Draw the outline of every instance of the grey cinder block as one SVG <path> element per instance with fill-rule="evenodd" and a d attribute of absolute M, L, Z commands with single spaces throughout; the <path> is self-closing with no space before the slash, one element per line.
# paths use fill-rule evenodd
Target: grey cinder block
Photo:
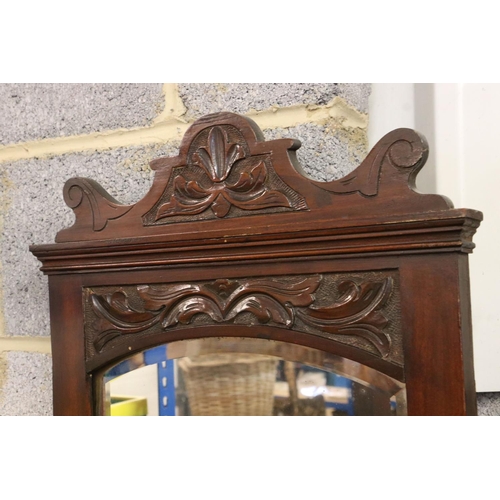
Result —
<path fill-rule="evenodd" d="M 328 181 L 340 178 L 346 175 L 356 168 L 367 155 L 367 138 L 365 129 L 355 129 L 351 131 L 341 130 L 336 130 L 330 127 L 312 124 L 303 124 L 298 126 L 284 129 L 265 130 L 264 134 L 267 139 L 288 138 L 300 139 L 302 146 L 298 151 L 297 156 L 303 168 L 305 174 L 310 178 L 321 181 Z"/>
<path fill-rule="evenodd" d="M 366 114 L 368 107 L 368 98 L 370 94 L 371 84 L 365 83 L 260 83 L 253 84 L 245 83 L 185 83 L 179 85 L 179 93 L 187 109 L 186 116 L 190 119 L 195 119 L 206 114 L 222 111 L 227 111 L 245 114 L 251 110 L 260 111 L 276 106 L 283 107 L 301 104 L 325 105 L 336 96 L 342 97 L 350 105 Z"/>
<path fill-rule="evenodd" d="M 113 129 L 148 126 L 164 107 L 164 100 L 161 83 L 141 84 L 114 83 L 94 84 L 20 84 L 0 84 L 0 145 L 63 136 L 78 135 Z"/>
<path fill-rule="evenodd" d="M 492 392 L 488 393 L 477 393 L 478 415 L 481 416 L 500 416 L 500 392 Z"/>
<path fill-rule="evenodd" d="M 52 360 L 50 355 L 46 354 L 27 352 L 8 352 L 0 354 L 0 416 L 45 416 L 52 415 Z"/>

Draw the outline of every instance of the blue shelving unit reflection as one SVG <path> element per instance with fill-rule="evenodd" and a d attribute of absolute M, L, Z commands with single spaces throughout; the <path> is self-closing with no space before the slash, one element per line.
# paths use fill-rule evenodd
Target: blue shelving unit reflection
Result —
<path fill-rule="evenodd" d="M 347 403 L 339 403 L 327 402 L 326 406 L 333 409 L 347 413 L 348 416 L 354 416 L 354 407 L 352 393 L 352 381 L 349 379 L 333 373 L 329 372 L 325 372 L 327 376 L 327 381 L 328 385 L 339 387 L 346 387 L 349 391 L 349 398 Z"/>
<path fill-rule="evenodd" d="M 158 383 L 159 405 L 159 416 L 175 416 L 176 412 L 175 376 L 174 369 L 174 360 L 167 360 L 165 346 L 161 346 L 156 348 L 145 351 L 144 356 L 144 360 L 146 365 L 157 364 L 158 368 Z"/>

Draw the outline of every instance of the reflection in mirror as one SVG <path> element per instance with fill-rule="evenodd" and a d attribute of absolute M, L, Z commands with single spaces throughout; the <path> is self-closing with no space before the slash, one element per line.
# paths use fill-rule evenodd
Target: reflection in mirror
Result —
<path fill-rule="evenodd" d="M 170 416 L 207 415 L 292 415 L 297 416 L 406 415 L 406 395 L 405 384 L 371 368 L 345 358 L 307 347 L 269 340 L 236 338 L 207 338 L 174 342 L 144 351 L 108 369 L 103 375 L 104 389 L 102 405 L 104 414 L 113 416 L 128 415 Z"/>

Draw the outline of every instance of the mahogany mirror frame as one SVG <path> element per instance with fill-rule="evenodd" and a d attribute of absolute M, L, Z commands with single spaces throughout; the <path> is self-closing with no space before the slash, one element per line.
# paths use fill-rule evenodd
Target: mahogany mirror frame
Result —
<path fill-rule="evenodd" d="M 474 247 L 471 239 L 483 216 L 479 211 L 455 208 L 444 196 L 419 194 L 415 190 L 415 177 L 429 156 L 426 140 L 412 129 L 397 129 L 380 140 L 357 169 L 340 180 L 321 182 L 305 178 L 295 155 L 300 143 L 292 138 L 266 141 L 257 125 L 250 118 L 230 113 L 218 113 L 200 118 L 186 132 L 177 157 L 152 160 L 155 177 L 149 193 L 135 205 L 121 205 L 94 181 L 84 178 L 69 179 L 64 187 L 64 200 L 75 212 L 75 225 L 57 233 L 55 244 L 31 246 L 49 280 L 53 374 L 53 415 L 98 415 L 103 370 L 145 349 L 180 340 L 216 337 L 260 338 L 302 345 L 353 360 L 405 383 L 408 415 L 477 415 L 473 361 L 468 256 Z"/>

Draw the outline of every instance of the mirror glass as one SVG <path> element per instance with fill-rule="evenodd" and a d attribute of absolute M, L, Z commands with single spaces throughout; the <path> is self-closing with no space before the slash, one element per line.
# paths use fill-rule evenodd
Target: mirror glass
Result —
<path fill-rule="evenodd" d="M 141 352 L 112 367 L 104 373 L 103 414 L 114 416 L 200 416 L 204 415 L 333 416 L 374 415 L 387 416 L 406 415 L 406 395 L 405 384 L 375 370 L 348 359 L 307 347 L 270 340 L 235 338 L 207 338 L 174 342 Z"/>

